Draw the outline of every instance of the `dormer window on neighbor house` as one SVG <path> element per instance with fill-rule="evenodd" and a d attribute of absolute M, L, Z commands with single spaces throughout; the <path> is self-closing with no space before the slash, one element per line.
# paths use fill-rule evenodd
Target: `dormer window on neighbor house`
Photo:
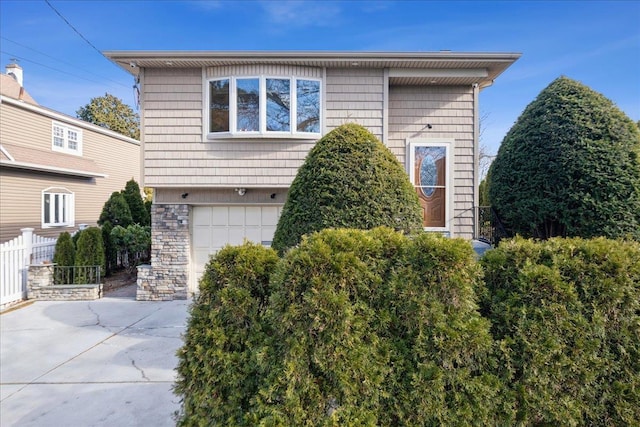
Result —
<path fill-rule="evenodd" d="M 288 77 L 261 77 L 229 77 L 213 79 L 208 82 L 209 127 L 208 134 L 212 138 L 228 136 L 280 137 L 287 136 L 316 138 L 320 135 L 321 112 L 321 83 L 319 79 Z"/>
<path fill-rule="evenodd" d="M 82 155 L 82 130 L 57 122 L 52 122 L 52 150 L 77 155 Z"/>

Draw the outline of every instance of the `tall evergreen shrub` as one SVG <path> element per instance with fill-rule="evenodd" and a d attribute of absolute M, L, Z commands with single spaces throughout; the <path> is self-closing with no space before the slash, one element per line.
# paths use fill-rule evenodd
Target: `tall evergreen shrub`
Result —
<path fill-rule="evenodd" d="M 360 125 L 352 123 L 340 126 L 321 138 L 309 153 L 304 163 L 299 169 L 290 189 L 274 235 L 273 248 L 282 253 L 299 242 L 302 235 L 328 228 L 346 228 L 369 229 L 379 226 L 385 226 L 406 232 L 415 232 L 422 229 L 422 216 L 417 195 L 405 171 L 394 155 L 372 134 Z"/>
<path fill-rule="evenodd" d="M 132 222 L 141 226 L 150 226 L 150 218 L 141 195 L 141 191 L 139 186 L 135 180 L 131 179 L 126 184 L 122 193 L 127 203 L 131 214 Z M 127 225 L 121 225 L 126 228 Z"/>
<path fill-rule="evenodd" d="M 126 228 L 129 225 L 133 223 L 132 215 L 126 200 L 121 192 L 113 192 L 110 197 L 104 205 L 99 218 L 98 223 L 100 226 L 108 221 L 114 226 L 119 225 Z"/>
<path fill-rule="evenodd" d="M 627 236 L 640 239 L 640 129 L 608 99 L 578 82 L 561 76 L 543 90 L 533 102 L 529 104 L 505 137 L 490 170 L 489 199 L 505 225 L 514 234 L 545 239 L 556 236 L 572 236 L 588 238 L 598 236 L 614 238 Z"/>
<path fill-rule="evenodd" d="M 82 232 L 77 244 L 76 257 L 75 263 L 76 267 L 96 266 L 100 266 L 101 276 L 105 272 L 105 263 L 104 246 L 102 236 L 102 230 L 98 227 L 90 227 L 82 231 Z M 92 274 L 89 270 L 81 268 L 76 268 L 76 283 L 82 284 L 87 283 L 94 283 L 99 278 Z"/>
<path fill-rule="evenodd" d="M 53 259 L 53 263 L 59 268 L 54 268 L 54 284 L 68 284 L 73 283 L 73 278 L 72 269 L 64 268 L 65 267 L 71 267 L 75 265 L 75 246 L 69 232 L 62 232 L 58 237 L 55 247 L 55 251 Z"/>

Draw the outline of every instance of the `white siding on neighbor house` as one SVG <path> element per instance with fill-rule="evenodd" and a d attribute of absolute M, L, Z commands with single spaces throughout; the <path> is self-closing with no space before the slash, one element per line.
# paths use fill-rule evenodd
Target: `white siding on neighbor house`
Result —
<path fill-rule="evenodd" d="M 206 97 L 206 79 L 218 76 L 258 75 L 297 76 L 318 78 L 322 76 L 322 70 L 317 68 L 281 66 L 247 66 L 208 68 L 204 72 L 200 69 L 149 69 L 144 72 L 143 98 L 144 108 L 145 185 L 153 187 L 288 187 L 315 140 L 261 138 L 249 139 L 234 138 L 224 139 L 207 139 L 205 135 L 206 114 L 204 104 Z"/>
<path fill-rule="evenodd" d="M 464 86 L 437 87 L 419 86 L 391 86 L 389 90 L 388 146 L 402 163 L 406 162 L 408 140 L 431 138 L 454 139 L 454 207 L 453 232 L 455 236 L 469 239 L 473 238 L 474 212 L 474 169 L 475 165 L 474 154 L 474 103 L 473 88 Z M 433 126 L 429 130 L 427 124 Z"/>
<path fill-rule="evenodd" d="M 327 69 L 325 88 L 325 125 L 328 132 L 342 124 L 354 122 L 365 127 L 375 135 L 378 139 L 382 140 L 383 130 L 383 117 L 384 73 L 383 69 Z"/>

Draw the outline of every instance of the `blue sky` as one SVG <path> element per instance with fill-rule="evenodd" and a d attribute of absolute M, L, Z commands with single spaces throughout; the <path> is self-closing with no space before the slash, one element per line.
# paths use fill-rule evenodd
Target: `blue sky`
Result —
<path fill-rule="evenodd" d="M 11 58 L 17 58 L 24 71 L 25 88 L 40 104 L 72 116 L 93 98 L 110 92 L 134 108 L 133 78 L 102 56 L 98 51 L 113 50 L 303 50 L 392 51 L 521 52 L 522 57 L 489 87 L 481 92 L 482 142 L 492 154 L 496 152 L 503 137 L 527 105 L 553 80 L 562 75 L 575 79 L 608 97 L 634 121 L 640 120 L 640 1 L 472 1 L 348 1 L 301 2 L 293 1 L 124 1 L 1 0 L 0 5 L 0 64 L 3 72 Z"/>

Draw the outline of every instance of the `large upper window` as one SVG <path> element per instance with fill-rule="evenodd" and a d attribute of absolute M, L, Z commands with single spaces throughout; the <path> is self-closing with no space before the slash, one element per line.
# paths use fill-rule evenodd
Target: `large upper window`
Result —
<path fill-rule="evenodd" d="M 42 192 L 42 224 L 43 228 L 59 226 L 72 226 L 74 223 L 74 194 L 63 188 L 48 188 Z"/>
<path fill-rule="evenodd" d="M 60 151 L 78 155 L 82 154 L 82 130 L 60 123 L 54 122 L 52 124 L 52 149 L 56 151 Z"/>
<path fill-rule="evenodd" d="M 445 232 L 450 230 L 449 224 L 451 219 L 451 172 L 451 148 L 452 142 L 410 142 L 409 147 L 409 172 L 411 181 L 415 187 L 423 213 L 423 225 L 426 230 L 441 231 Z"/>
<path fill-rule="evenodd" d="M 283 77 L 229 77 L 209 81 L 209 135 L 242 135 L 273 136 L 294 135 L 299 136 L 310 135 L 315 137 L 320 133 L 321 89 L 320 80 Z"/>

